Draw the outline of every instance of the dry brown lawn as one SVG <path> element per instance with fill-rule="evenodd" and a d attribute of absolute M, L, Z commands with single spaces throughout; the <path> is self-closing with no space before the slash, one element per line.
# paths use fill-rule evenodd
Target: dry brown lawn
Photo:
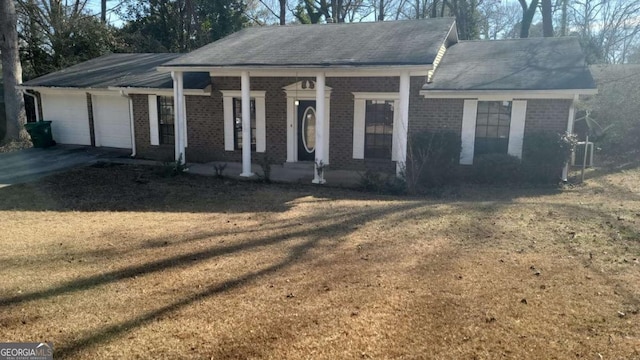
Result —
<path fill-rule="evenodd" d="M 58 359 L 144 358 L 189 359 L 285 359 L 640 359 L 640 169 L 592 174 L 586 184 L 571 189 L 463 187 L 449 190 L 437 198 L 386 197 L 345 190 L 296 185 L 264 185 L 194 176 L 162 177 L 152 168 L 109 166 L 78 169 L 33 183 L 0 189 L 0 341 L 52 341 Z"/>

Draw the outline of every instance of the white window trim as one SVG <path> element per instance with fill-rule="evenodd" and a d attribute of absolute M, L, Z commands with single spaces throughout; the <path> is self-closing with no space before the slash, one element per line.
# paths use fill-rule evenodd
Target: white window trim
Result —
<path fill-rule="evenodd" d="M 527 100 L 521 99 L 515 99 L 512 97 L 502 96 L 485 97 L 481 96 L 476 99 L 464 99 L 463 117 L 461 133 L 461 137 L 462 147 L 460 157 L 460 164 L 465 165 L 472 165 L 474 157 L 476 128 L 477 112 L 478 101 L 508 101 L 512 102 L 509 135 L 509 140 L 507 154 L 521 158 L 523 145 L 527 105 Z"/>
<path fill-rule="evenodd" d="M 234 138 L 235 126 L 233 116 L 233 98 L 241 99 L 242 95 L 240 90 L 221 90 L 223 97 L 224 137 L 225 151 L 236 151 L 235 147 Z M 265 101 L 266 91 L 253 90 L 255 91 L 250 91 L 250 97 L 255 99 L 256 123 L 256 152 L 263 153 L 266 151 L 266 106 Z"/>
<path fill-rule="evenodd" d="M 399 132 L 401 126 L 399 106 L 400 106 L 400 96 L 399 92 L 353 92 L 354 100 L 353 142 L 353 153 L 352 155 L 354 159 L 365 159 L 365 127 L 366 105 L 366 100 L 381 100 L 394 101 L 394 117 L 393 124 L 392 147 L 392 152 L 391 161 L 398 161 L 399 157 L 398 140 L 396 136 Z"/>
<path fill-rule="evenodd" d="M 159 131 L 158 106 L 157 100 L 158 96 L 173 97 L 173 94 L 160 93 L 162 94 L 158 94 L 148 95 L 149 116 L 150 138 L 150 144 L 152 145 L 159 146 L 160 145 L 159 141 L 160 135 Z M 185 95 L 183 98 L 183 102 L 185 105 L 183 108 L 183 115 L 185 122 L 185 129 L 188 129 L 187 122 L 187 100 Z M 187 132 L 183 131 L 182 133 L 184 145 L 186 147 L 188 147 L 187 136 Z"/>
<path fill-rule="evenodd" d="M 150 144 L 157 146 L 159 145 L 159 130 L 158 107 L 157 101 L 158 95 L 148 95 L 148 110 L 149 116 L 150 138 Z"/>

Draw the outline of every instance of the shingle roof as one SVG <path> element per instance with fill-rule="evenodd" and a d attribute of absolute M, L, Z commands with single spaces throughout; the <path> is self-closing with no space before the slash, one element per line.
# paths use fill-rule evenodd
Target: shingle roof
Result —
<path fill-rule="evenodd" d="M 441 18 L 437 19 L 337 24 L 299 25 L 256 27 L 247 28 L 168 62 L 165 66 L 218 66 L 222 67 L 237 66 L 282 66 L 295 67 L 383 65 L 414 65 L 431 64 L 436 56 L 439 48 L 446 38 L 454 23 L 454 18 Z"/>
<path fill-rule="evenodd" d="M 484 41 L 461 41 L 448 49 L 434 73 L 432 82 L 424 85 L 422 90 L 548 90 L 571 89 L 594 89 L 596 86 L 587 66 L 577 38 L 571 37 L 561 37 L 557 38 L 538 38 Z"/>
<path fill-rule="evenodd" d="M 157 72 L 156 67 L 181 55 L 181 54 L 156 53 L 154 54 L 128 53 L 129 54 L 109 54 L 84 62 L 75 65 L 65 69 L 36 78 L 23 83 L 24 86 L 88 88 L 125 87 L 172 89 L 173 84 L 170 73 Z M 210 84 L 210 77 L 208 73 L 184 73 L 184 88 L 189 89 L 203 89 Z"/>

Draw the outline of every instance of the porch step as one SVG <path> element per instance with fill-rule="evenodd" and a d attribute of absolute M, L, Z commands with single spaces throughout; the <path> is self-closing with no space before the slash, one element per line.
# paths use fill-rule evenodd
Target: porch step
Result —
<path fill-rule="evenodd" d="M 309 161 L 305 161 L 303 162 L 286 162 L 283 164 L 283 168 L 286 169 L 304 170 L 308 170 L 313 171 L 314 167 L 314 163 Z"/>

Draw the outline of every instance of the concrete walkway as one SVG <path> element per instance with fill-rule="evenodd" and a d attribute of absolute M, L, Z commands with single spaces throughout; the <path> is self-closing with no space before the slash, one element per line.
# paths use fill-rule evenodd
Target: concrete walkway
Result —
<path fill-rule="evenodd" d="M 130 154 L 130 150 L 109 148 L 97 148 L 86 146 L 64 145 L 58 145 L 44 149 L 33 148 L 7 153 L 0 154 L 0 188 L 9 185 L 33 181 L 50 174 L 67 170 L 75 167 L 90 165 L 100 160 L 109 160 L 115 158 L 126 157 Z"/>
<path fill-rule="evenodd" d="M 109 148 L 98 148 L 86 146 L 64 145 L 57 145 L 46 149 L 38 149 L 34 148 L 8 153 L 0 154 L 0 188 L 9 185 L 33 181 L 50 174 L 67 170 L 75 167 L 91 165 L 99 161 L 136 165 L 149 165 L 162 166 L 162 162 L 129 158 L 130 150 Z M 282 182 L 311 184 L 314 173 L 314 164 L 309 162 L 302 162 L 298 163 L 288 163 L 271 166 L 271 181 Z M 328 168 L 325 173 L 325 179 L 328 186 L 340 186 L 351 187 L 357 185 L 361 177 L 356 171 L 340 170 L 332 170 Z M 214 165 L 225 163 L 217 162 L 209 163 L 188 163 L 188 173 L 209 176 L 216 175 Z M 226 166 L 223 176 L 244 180 L 259 179 L 258 175 L 251 178 L 246 178 L 238 176 L 242 171 L 242 163 L 229 162 Z M 253 173 L 262 175 L 263 171 L 260 165 L 254 163 L 251 168 Z"/>

